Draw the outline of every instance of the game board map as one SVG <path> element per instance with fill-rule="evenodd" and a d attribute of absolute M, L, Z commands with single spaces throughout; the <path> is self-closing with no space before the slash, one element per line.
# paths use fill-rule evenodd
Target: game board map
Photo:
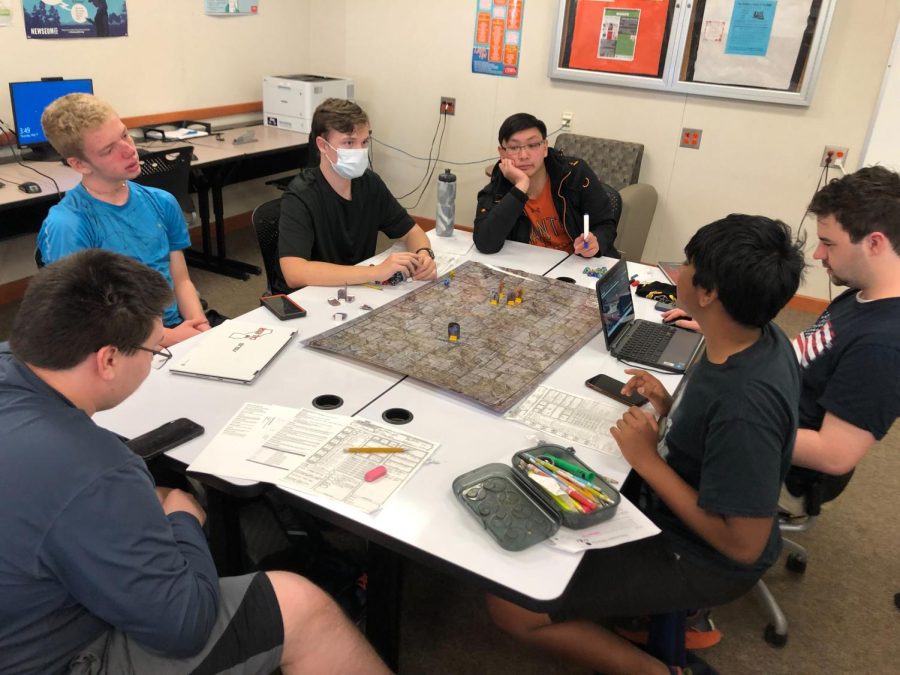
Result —
<path fill-rule="evenodd" d="M 467 261 L 456 269 L 383 306 L 305 341 L 306 345 L 400 373 L 465 396 L 497 412 L 505 412 L 527 394 L 567 358 L 599 333 L 601 327 L 595 291 L 537 275 Z M 506 298 L 491 305 L 491 294 L 502 286 L 506 293 L 524 292 L 521 304 L 507 304 Z M 448 324 L 453 322 L 460 325 L 460 339 L 455 343 L 448 340 Z"/>

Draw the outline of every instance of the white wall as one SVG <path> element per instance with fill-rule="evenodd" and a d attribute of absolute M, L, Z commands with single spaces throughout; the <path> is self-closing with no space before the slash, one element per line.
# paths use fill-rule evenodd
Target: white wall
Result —
<path fill-rule="evenodd" d="M 679 259 L 684 243 L 699 226 L 732 212 L 759 213 L 780 218 L 796 228 L 819 179 L 819 160 L 826 143 L 850 147 L 848 170 L 857 166 L 900 13 L 900 0 L 838 1 L 812 106 L 803 108 L 650 92 L 641 90 L 548 80 L 547 70 L 557 3 L 550 0 L 529 0 L 525 3 L 520 76 L 514 79 L 472 74 L 470 63 L 475 10 L 475 0 L 343 0 L 339 2 L 313 2 L 310 6 L 310 67 L 314 72 L 336 70 L 357 80 L 357 98 L 370 115 L 376 136 L 420 156 L 427 153 L 436 122 L 440 95 L 456 96 L 457 114 L 448 120 L 442 157 L 459 161 L 490 157 L 495 152 L 497 127 L 508 114 L 531 111 L 555 130 L 563 111 L 574 111 L 574 132 L 644 143 L 645 151 L 641 180 L 655 186 L 661 197 L 643 259 Z M 397 195 L 416 185 L 425 166 L 376 145 L 376 168 Z M 452 169 L 458 175 L 457 222 L 472 224 L 477 190 L 485 183 L 483 164 Z M 801 294 L 828 298 L 827 278 L 818 267 L 810 270 Z M 680 128 L 693 126 L 704 130 L 701 150 L 678 149 Z M 436 188 L 433 181 L 415 214 L 434 218 Z M 814 241 L 814 220 L 807 223 Z"/>
<path fill-rule="evenodd" d="M 26 40 L 21 25 L 21 4 L 13 2 L 13 26 L 0 30 L 0 61 L 7 79 L 26 80 L 48 75 L 94 78 L 96 89 L 125 116 L 259 100 L 261 78 L 267 74 L 310 72 L 351 76 L 357 83 L 357 98 L 370 115 L 376 137 L 420 155 L 426 154 L 438 119 L 439 96 L 457 97 L 457 116 L 448 119 L 442 157 L 459 161 L 487 159 L 496 153 L 496 130 L 507 115 L 525 109 L 556 128 L 562 111 L 574 111 L 574 132 L 641 142 L 646 146 L 641 180 L 655 186 L 661 198 L 644 253 L 645 260 L 678 258 L 687 239 L 700 225 L 732 212 L 763 213 L 797 225 L 819 177 L 818 161 L 825 144 L 850 147 L 848 169 L 856 169 L 900 14 L 900 0 L 839 0 L 812 105 L 804 108 L 668 94 L 606 86 L 550 81 L 547 70 L 557 3 L 550 0 L 527 0 L 519 78 L 500 78 L 470 73 L 475 0 L 265 0 L 258 18 L 236 19 L 204 17 L 200 0 L 131 0 L 128 39 L 57 41 Z M 417 185 L 425 165 L 376 145 L 375 166 L 398 196 Z M 476 193 L 484 183 L 484 163 L 453 169 L 458 176 L 457 222 L 472 223 Z M 10 272 L 28 246 L 0 245 L 0 283 L 19 277 Z M 818 267 L 810 270 L 801 293 L 824 298 L 828 296 L 827 279 Z M 705 130 L 700 151 L 677 148 L 682 126 Z M 251 184 L 235 201 L 225 197 L 229 213 L 250 209 L 257 193 Z M 434 178 L 415 214 L 434 218 L 436 188 Z M 0 115 L 9 116 L 8 101 L 0 95 Z"/>

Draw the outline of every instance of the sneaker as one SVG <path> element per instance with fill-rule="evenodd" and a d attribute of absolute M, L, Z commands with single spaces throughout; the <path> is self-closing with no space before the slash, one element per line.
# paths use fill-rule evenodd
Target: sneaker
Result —
<path fill-rule="evenodd" d="M 715 626 L 710 616 L 710 610 L 699 610 L 686 616 L 685 633 L 685 649 L 690 650 L 707 649 L 719 643 L 722 638 L 722 633 Z M 646 645 L 648 641 L 649 629 L 649 618 L 635 618 L 619 624 L 614 627 L 615 632 L 621 636 L 638 645 Z"/>

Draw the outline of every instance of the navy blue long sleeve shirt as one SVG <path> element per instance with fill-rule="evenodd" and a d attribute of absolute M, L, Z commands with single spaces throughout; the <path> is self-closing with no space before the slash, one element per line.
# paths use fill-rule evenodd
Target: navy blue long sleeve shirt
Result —
<path fill-rule="evenodd" d="M 0 542 L 0 673 L 63 672 L 72 657 L 111 628 L 123 631 L 146 648 L 177 658 L 195 654 L 204 646 L 215 621 L 218 605 L 218 577 L 199 522 L 184 511 L 165 516 L 146 467 L 114 434 L 95 425 L 88 416 L 45 383 L 0 345 Z"/>

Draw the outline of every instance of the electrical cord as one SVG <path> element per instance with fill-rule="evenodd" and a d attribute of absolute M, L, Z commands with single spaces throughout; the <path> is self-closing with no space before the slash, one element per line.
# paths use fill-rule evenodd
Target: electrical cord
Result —
<path fill-rule="evenodd" d="M 455 166 L 462 166 L 482 164 L 491 161 L 495 161 L 499 158 L 496 155 L 486 158 L 470 161 L 452 161 L 439 157 L 435 160 L 443 163 Z M 416 156 L 400 148 L 385 142 L 373 135 L 372 138 L 378 144 L 399 152 L 407 157 L 421 161 L 428 161 L 430 158 Z M 548 140 L 553 136 L 557 134 L 565 128 L 561 126 L 546 136 Z"/>
<path fill-rule="evenodd" d="M 62 193 L 56 180 L 51 176 L 40 171 L 32 166 L 25 163 L 16 152 L 13 144 L 8 145 L 17 164 L 34 172 L 47 179 L 53 184 L 58 201 L 62 198 Z M 1 129 L 15 137 L 16 135 L 12 128 L 4 121 L 0 118 L 0 129 Z"/>
<path fill-rule="evenodd" d="M 419 194 L 415 204 L 407 208 L 414 209 L 418 206 L 428 187 L 437 167 L 438 161 L 437 156 L 431 166 L 431 169 L 424 181 L 421 192 Z M 446 114 L 444 117 L 444 123 L 441 128 L 440 136 L 438 140 L 437 153 L 439 157 L 444 134 L 446 128 Z"/>
<path fill-rule="evenodd" d="M 434 149 L 434 145 L 442 126 L 446 127 L 446 114 L 441 110 L 435 129 L 429 150 L 426 166 L 423 176 L 415 187 L 405 194 L 397 198 L 398 201 L 403 199 L 413 194 L 418 190 L 427 186 L 427 179 L 431 166 L 432 161 L 437 162 L 437 158 L 433 158 Z M 438 157 L 440 153 L 440 143 L 438 146 Z M 444 136 L 441 132 L 441 138 Z M 407 208 L 416 208 L 414 206 Z M 419 203 L 417 199 L 416 205 Z"/>

